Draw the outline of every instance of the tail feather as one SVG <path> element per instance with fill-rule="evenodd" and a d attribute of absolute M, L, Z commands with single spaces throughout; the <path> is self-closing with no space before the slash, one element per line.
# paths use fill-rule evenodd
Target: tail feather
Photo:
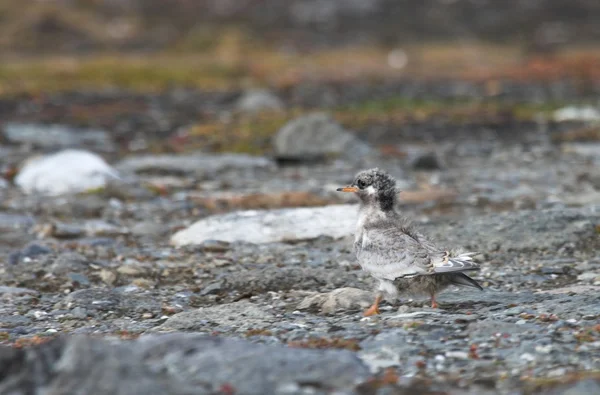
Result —
<path fill-rule="evenodd" d="M 459 272 L 473 270 L 480 270 L 479 265 L 473 261 L 472 256 L 476 254 L 468 251 L 468 253 L 462 253 L 455 257 L 445 258 L 439 263 L 435 265 L 435 273 Z"/>
<path fill-rule="evenodd" d="M 484 289 L 473 279 L 465 274 L 461 272 L 460 272 L 453 275 L 452 274 L 451 280 L 452 284 L 460 286 L 467 286 L 476 288 L 480 290 Z"/>

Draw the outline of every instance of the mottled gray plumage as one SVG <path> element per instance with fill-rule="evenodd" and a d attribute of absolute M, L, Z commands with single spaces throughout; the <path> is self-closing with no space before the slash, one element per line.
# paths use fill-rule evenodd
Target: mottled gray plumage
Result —
<path fill-rule="evenodd" d="M 452 254 L 438 247 L 410 225 L 394 208 L 398 193 L 395 180 L 385 172 L 378 169 L 370 169 L 359 173 L 351 186 L 338 189 L 347 192 L 355 192 L 361 201 L 354 245 L 358 261 L 363 269 L 379 280 L 377 304 L 383 293 L 395 298 L 400 293 L 416 294 L 427 293 L 432 297 L 432 305 L 436 306 L 435 295 L 449 285 L 463 285 L 482 289 L 477 282 L 462 272 L 472 270 L 479 270 L 478 265 L 472 261 L 471 253 Z"/>

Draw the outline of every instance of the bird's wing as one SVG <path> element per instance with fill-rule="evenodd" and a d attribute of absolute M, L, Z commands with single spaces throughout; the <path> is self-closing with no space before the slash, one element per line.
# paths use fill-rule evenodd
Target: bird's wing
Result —
<path fill-rule="evenodd" d="M 408 277 L 432 273 L 433 268 L 432 261 L 432 254 L 424 248 L 418 240 L 407 233 L 401 228 L 393 226 L 379 226 L 365 229 L 362 234 L 362 240 L 358 240 L 357 251 L 358 260 L 363 269 L 377 278 L 391 280 L 401 277 Z"/>
<path fill-rule="evenodd" d="M 479 269 L 478 265 L 471 261 L 471 253 L 462 254 L 452 258 L 447 251 L 437 249 L 434 244 L 418 233 L 388 223 L 365 229 L 362 234 L 362 238 L 357 242 L 357 257 L 362 268 L 370 273 L 375 277 L 392 281 L 397 278 L 440 273 L 456 272 Z"/>

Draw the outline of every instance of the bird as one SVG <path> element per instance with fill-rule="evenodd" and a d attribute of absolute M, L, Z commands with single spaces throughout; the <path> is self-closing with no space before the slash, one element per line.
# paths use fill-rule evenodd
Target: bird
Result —
<path fill-rule="evenodd" d="M 396 180 L 385 171 L 378 168 L 372 168 L 358 173 L 351 184 L 336 191 L 356 193 L 360 202 L 354 242 L 354 251 L 361 268 L 379 281 L 374 303 L 364 312 L 364 316 L 380 314 L 379 305 L 384 297 L 396 299 L 401 293 L 416 294 L 427 294 L 431 297 L 431 308 L 439 308 L 435 296 L 450 285 L 467 286 L 483 290 L 482 286 L 463 272 L 479 270 L 479 265 L 473 261 L 474 252 L 449 251 L 441 248 L 420 232 L 402 215 L 395 208 L 399 192 L 396 187 Z"/>

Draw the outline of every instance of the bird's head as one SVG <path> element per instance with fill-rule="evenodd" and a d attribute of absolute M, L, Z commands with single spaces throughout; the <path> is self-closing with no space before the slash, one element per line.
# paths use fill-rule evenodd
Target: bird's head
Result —
<path fill-rule="evenodd" d="M 363 204 L 378 204 L 383 211 L 392 210 L 396 201 L 398 192 L 396 188 L 396 180 L 384 171 L 376 168 L 359 172 L 356 176 L 352 184 L 344 187 L 338 188 L 337 191 L 344 192 L 355 192 Z"/>

